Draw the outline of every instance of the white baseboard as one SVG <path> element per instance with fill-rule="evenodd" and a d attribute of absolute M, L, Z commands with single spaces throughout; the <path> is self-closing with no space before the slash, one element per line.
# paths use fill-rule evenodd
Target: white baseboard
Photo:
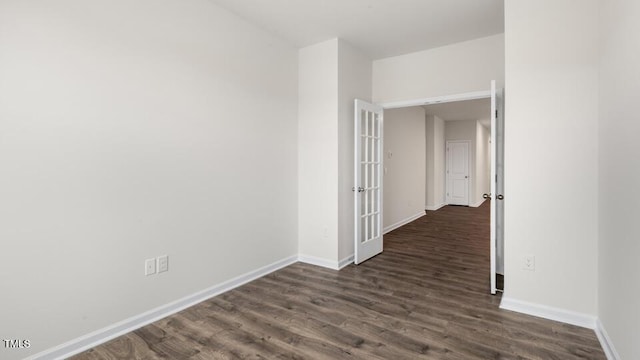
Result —
<path fill-rule="evenodd" d="M 385 234 L 396 229 L 413 221 L 421 217 L 426 215 L 424 211 L 420 211 L 422 212 L 413 215 L 400 221 L 388 226 L 383 229 L 383 234 Z"/>
<path fill-rule="evenodd" d="M 500 308 L 525 314 L 548 319 L 582 327 L 592 329 L 596 329 L 596 317 L 591 315 L 571 311 L 534 303 L 527 302 L 502 296 Z"/>
<path fill-rule="evenodd" d="M 183 298 L 114 324 L 34 355 L 28 358 L 41 360 L 64 359 L 94 347 L 122 335 L 161 319 L 235 288 L 294 263 L 298 260 L 298 256 L 292 256 L 252 271 Z"/>
<path fill-rule="evenodd" d="M 596 319 L 596 325 L 595 332 L 599 341 L 608 360 L 621 360 L 621 358 L 617 352 L 614 346 L 603 325 L 599 319 Z"/>
<path fill-rule="evenodd" d="M 327 268 L 335 270 L 339 270 L 340 266 L 339 262 L 335 260 L 331 260 L 308 255 L 300 254 L 298 257 L 298 261 L 308 264 Z"/>
<path fill-rule="evenodd" d="M 322 267 L 334 270 L 339 270 L 347 266 L 352 263 L 353 263 L 354 259 L 354 255 L 353 254 L 339 261 L 337 261 L 306 255 L 298 255 L 298 261 L 304 263 L 308 264 Z"/>
<path fill-rule="evenodd" d="M 486 200 L 487 199 L 484 199 L 480 200 L 480 201 L 473 204 L 468 205 L 471 207 L 478 207 L 482 205 Z"/>
<path fill-rule="evenodd" d="M 341 269 L 353 263 L 354 261 L 354 256 L 353 254 L 339 261 L 338 268 Z"/>
<path fill-rule="evenodd" d="M 432 211 L 436 211 L 445 206 L 446 206 L 446 203 L 442 203 L 440 204 L 431 206 L 427 205 L 425 208 L 425 210 Z"/>

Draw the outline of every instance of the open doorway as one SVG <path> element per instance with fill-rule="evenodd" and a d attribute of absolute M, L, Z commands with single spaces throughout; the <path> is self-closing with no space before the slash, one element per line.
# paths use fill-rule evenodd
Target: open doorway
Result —
<path fill-rule="evenodd" d="M 480 208 L 487 200 L 492 204 L 492 219 L 497 216 L 493 212 L 493 207 L 496 200 L 491 198 L 496 191 L 492 190 L 491 177 L 492 166 L 491 135 L 495 136 L 491 116 L 497 114 L 492 106 L 491 92 L 488 91 L 382 105 L 385 109 L 384 183 L 384 232 L 389 232 L 416 219 L 428 211 L 436 211 L 447 205 L 461 205 Z M 456 190 L 450 176 L 452 146 L 455 151 L 465 153 L 467 161 L 462 164 L 469 169 L 462 175 L 464 180 L 457 183 L 458 190 L 466 196 L 464 203 L 453 201 L 452 190 Z M 492 292 L 503 289 L 503 245 L 492 242 Z M 419 144 L 411 156 L 414 164 L 424 161 L 423 174 L 419 174 L 413 166 L 413 174 L 406 172 L 406 168 L 412 168 L 410 164 L 401 165 L 408 155 L 407 148 Z M 424 204 L 421 214 L 416 211 L 419 207 L 412 203 L 416 197 L 410 198 L 410 188 L 416 189 L 416 179 L 422 181 L 423 191 L 414 193 L 423 194 Z M 398 114 L 405 119 L 401 127 L 405 130 L 397 130 L 393 123 Z M 420 132 L 424 133 L 422 141 L 418 141 L 415 134 Z M 404 180 L 398 181 L 398 170 Z M 404 131 L 406 138 L 397 139 Z M 492 227 L 491 238 L 496 239 Z M 416 154 L 424 154 L 422 160 Z M 495 258 L 495 252 L 499 252 L 499 258 Z M 494 275 L 500 273 L 499 279 Z M 481 208 L 488 209 L 486 204 Z M 400 169 L 404 165 L 405 172 Z"/>
<path fill-rule="evenodd" d="M 490 124 L 491 102 L 489 97 L 480 99 L 466 100 L 425 105 L 427 127 L 426 131 L 427 147 L 428 156 L 436 159 L 427 159 L 429 165 L 427 169 L 427 196 L 425 200 L 426 210 L 436 210 L 445 205 L 460 205 L 478 207 L 485 201 L 484 194 L 490 192 Z M 438 185 L 444 177 L 444 187 Z"/>

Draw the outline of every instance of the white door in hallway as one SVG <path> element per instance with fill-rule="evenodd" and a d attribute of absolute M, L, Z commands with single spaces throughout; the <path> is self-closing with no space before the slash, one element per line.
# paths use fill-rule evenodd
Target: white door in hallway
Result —
<path fill-rule="evenodd" d="M 353 189 L 354 193 L 355 249 L 354 263 L 358 264 L 382 252 L 383 248 L 382 221 L 382 172 L 383 122 L 383 111 L 382 107 L 356 99 L 355 104 L 354 128 L 355 132 L 354 162 L 355 182 Z"/>
<path fill-rule="evenodd" d="M 446 182 L 447 204 L 454 205 L 469 205 L 469 157 L 470 143 L 467 141 L 447 141 L 446 148 Z"/>

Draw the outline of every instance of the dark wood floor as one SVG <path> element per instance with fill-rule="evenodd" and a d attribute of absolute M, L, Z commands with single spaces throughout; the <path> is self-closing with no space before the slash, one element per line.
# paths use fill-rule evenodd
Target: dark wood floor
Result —
<path fill-rule="evenodd" d="M 339 271 L 298 263 L 85 352 L 72 359 L 398 359 L 605 359 L 594 332 L 590 330 L 498 309 L 501 296 L 489 296 L 488 203 L 479 208 L 445 207 L 386 235 L 384 253 L 358 266 L 351 265 Z"/>

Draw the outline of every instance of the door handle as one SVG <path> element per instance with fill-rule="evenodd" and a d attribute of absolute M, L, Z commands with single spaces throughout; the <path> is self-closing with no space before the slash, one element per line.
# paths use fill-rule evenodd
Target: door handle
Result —
<path fill-rule="evenodd" d="M 503 200 L 504 198 L 505 197 L 501 194 L 497 195 L 497 197 L 498 200 Z"/>
<path fill-rule="evenodd" d="M 360 194 L 360 192 L 364 192 L 365 190 L 365 189 L 361 187 L 357 187 L 357 190 Z M 352 191 L 356 191 L 356 187 L 354 187 L 353 186 Z"/>
<path fill-rule="evenodd" d="M 483 198 L 486 199 L 491 199 L 491 195 L 486 193 L 484 195 L 483 193 Z"/>

